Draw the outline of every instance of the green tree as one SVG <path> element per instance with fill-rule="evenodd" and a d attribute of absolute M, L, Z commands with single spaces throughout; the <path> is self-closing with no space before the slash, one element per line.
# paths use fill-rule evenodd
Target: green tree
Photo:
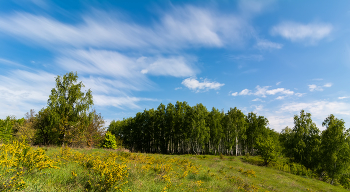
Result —
<path fill-rule="evenodd" d="M 237 156 L 241 153 L 242 149 L 242 144 L 246 139 L 246 132 L 247 124 L 243 112 L 235 107 L 236 108 L 231 108 L 228 112 L 225 117 L 225 124 L 224 128 L 225 140 L 226 149 L 230 152 L 232 152 L 233 147 L 235 147 L 235 155 Z"/>
<path fill-rule="evenodd" d="M 63 76 L 64 77 L 57 76 L 56 81 L 56 88 L 51 89 L 51 95 L 49 96 L 48 105 L 50 109 L 53 114 L 58 120 L 59 141 L 62 145 L 71 143 L 74 137 L 84 132 L 84 130 L 89 124 L 93 114 L 88 112 L 93 103 L 93 98 L 90 89 L 85 93 L 81 90 L 84 86 L 82 82 L 77 83 L 78 79 L 77 73 L 70 72 Z"/>
<path fill-rule="evenodd" d="M 323 170 L 327 172 L 328 176 L 332 179 L 330 184 L 333 184 L 334 180 L 338 178 L 343 173 L 348 170 L 350 162 L 349 134 L 349 130 L 346 130 L 345 126 L 345 122 L 341 119 L 340 120 L 336 118 L 331 114 L 326 118 L 322 124 L 327 129 L 322 132 L 321 152 L 322 154 L 321 166 Z"/>
<path fill-rule="evenodd" d="M 265 117 L 261 116 L 257 116 L 255 113 L 251 112 L 246 116 L 247 127 L 246 134 L 247 136 L 246 149 L 247 147 L 246 152 L 248 152 L 252 155 L 254 155 L 254 150 L 256 147 L 257 139 L 261 137 L 267 130 L 268 121 Z"/>
<path fill-rule="evenodd" d="M 290 150 L 287 154 L 297 162 L 302 164 L 306 167 L 312 169 L 317 168 L 319 161 L 319 148 L 321 140 L 320 139 L 320 132 L 315 123 L 312 122 L 311 115 L 310 113 L 306 113 L 301 109 L 300 116 L 294 115 L 294 127 L 291 134 L 293 137 L 291 141 Z"/>
<path fill-rule="evenodd" d="M 81 136 L 86 137 L 79 141 L 81 146 L 88 145 L 86 146 L 91 147 L 96 146 L 100 144 L 103 138 L 103 133 L 104 135 L 105 130 L 104 126 L 105 122 L 102 116 L 102 115 L 97 113 L 96 110 L 94 110 L 92 111 L 93 117 L 90 121 L 90 123 L 86 128 L 83 135 Z"/>
<path fill-rule="evenodd" d="M 59 124 L 59 120 L 58 116 L 53 114 L 51 108 L 50 110 L 50 106 L 45 108 L 41 109 L 36 116 L 36 119 L 33 126 L 35 130 L 34 142 L 35 144 L 44 145 L 54 145 L 59 144 L 59 139 L 60 133 L 58 129 Z"/>
<path fill-rule="evenodd" d="M 11 141 L 16 135 L 18 131 L 19 127 L 23 126 L 25 120 L 24 118 L 20 119 L 16 119 L 15 116 L 7 116 L 5 120 L 0 119 L 0 142 L 3 143 L 7 143 Z"/>
<path fill-rule="evenodd" d="M 223 137 L 224 137 L 223 130 L 222 121 L 224 117 L 224 112 L 221 112 L 217 109 L 213 107 L 211 112 L 208 114 L 207 121 L 207 126 L 208 126 L 210 130 L 210 134 L 209 138 L 210 138 L 209 146 L 213 152 L 215 154 L 219 152 L 220 151 L 220 147 L 219 147 Z"/>
<path fill-rule="evenodd" d="M 256 143 L 257 153 L 261 156 L 264 161 L 264 164 L 267 165 L 272 161 L 274 161 L 278 155 L 278 143 L 276 143 L 276 140 L 270 135 L 268 134 L 264 136 L 262 135 L 261 135 L 257 138 Z"/>
<path fill-rule="evenodd" d="M 160 152 L 164 154 L 167 153 L 168 142 L 166 138 L 167 133 L 168 135 L 168 130 L 166 124 L 166 107 L 165 105 L 161 103 L 158 107 L 156 111 L 156 121 L 158 133 L 157 142 L 158 147 L 159 145 Z"/>
<path fill-rule="evenodd" d="M 292 129 L 287 126 L 283 129 L 282 130 L 279 136 L 279 140 L 281 144 L 282 148 L 282 152 L 285 156 L 290 157 L 293 155 L 291 150 L 290 150 L 293 146 L 293 142 L 294 134 Z"/>
<path fill-rule="evenodd" d="M 200 103 L 193 107 L 192 108 L 192 117 L 190 129 L 190 134 L 189 134 L 191 146 L 192 151 L 197 154 L 201 152 L 202 152 L 205 147 L 205 146 L 209 141 L 209 137 L 210 131 L 205 121 L 207 118 L 208 112 L 205 106 L 204 106 Z"/>

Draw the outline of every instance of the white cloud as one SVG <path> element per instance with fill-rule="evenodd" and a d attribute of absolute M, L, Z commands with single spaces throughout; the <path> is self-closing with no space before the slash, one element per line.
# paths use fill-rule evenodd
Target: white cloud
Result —
<path fill-rule="evenodd" d="M 239 94 L 240 95 L 250 95 L 251 93 L 252 92 L 248 89 L 246 89 L 242 90 Z"/>
<path fill-rule="evenodd" d="M 191 77 L 182 81 L 182 84 L 188 88 L 192 90 L 197 92 L 202 91 L 208 91 L 210 89 L 218 89 L 222 86 L 224 86 L 224 84 L 221 84 L 217 82 L 210 82 L 209 80 L 205 79 L 204 78 L 203 82 L 199 82 L 196 78 Z"/>
<path fill-rule="evenodd" d="M 284 94 L 287 95 L 293 95 L 294 93 L 294 92 L 288 89 L 280 88 L 275 88 L 277 89 L 268 90 L 267 89 L 266 94 L 270 95 L 274 95 L 278 93 Z"/>
<path fill-rule="evenodd" d="M 8 115 L 13 115 L 19 118 L 23 117 L 25 113 L 31 109 L 35 109 L 35 111 L 39 111 L 43 107 L 46 105 L 48 99 L 51 92 L 51 89 L 55 87 L 55 75 L 43 71 L 31 72 L 20 70 L 15 70 L 8 72 L 8 76 L 0 76 L 0 105 L 1 107 L 0 118 L 4 118 Z"/>
<path fill-rule="evenodd" d="M 344 96 L 342 97 L 338 97 L 338 99 L 341 99 L 339 100 L 350 98 L 345 96 Z"/>
<path fill-rule="evenodd" d="M 253 112 L 255 113 L 259 113 L 263 111 L 264 110 L 264 106 L 262 105 L 253 105 L 250 107 L 254 107 Z"/>
<path fill-rule="evenodd" d="M 296 96 L 301 97 L 306 93 L 295 93 Z"/>
<path fill-rule="evenodd" d="M 284 96 L 279 96 L 275 99 L 278 100 L 282 100 L 286 97 Z"/>
<path fill-rule="evenodd" d="M 13 61 L 8 60 L 6 59 L 0 58 L 0 64 L 2 64 L 9 65 L 13 67 L 14 66 L 19 67 L 23 67 L 21 68 L 26 67 L 26 66 L 20 64 Z"/>
<path fill-rule="evenodd" d="M 333 114 L 338 118 L 341 119 L 341 118 L 345 120 L 345 122 L 349 121 L 350 111 L 350 104 L 348 103 L 333 101 L 315 101 L 307 103 L 303 102 L 299 103 L 293 102 L 295 103 L 290 103 L 282 105 L 280 112 L 291 112 L 295 114 L 297 114 L 303 109 L 307 112 L 311 113 L 313 119 L 315 119 L 318 126 L 321 127 L 321 125 L 323 121 L 328 115 Z"/>
<path fill-rule="evenodd" d="M 259 98 L 255 98 L 257 99 L 253 99 L 252 101 L 256 101 L 265 102 Z"/>
<path fill-rule="evenodd" d="M 278 85 L 282 82 L 277 82 L 276 85 Z"/>
<path fill-rule="evenodd" d="M 325 87 L 330 87 L 334 84 L 330 83 L 328 83 L 323 86 Z"/>
<path fill-rule="evenodd" d="M 183 89 L 181 88 L 183 87 L 179 87 L 175 88 L 175 90 Z"/>
<path fill-rule="evenodd" d="M 322 87 L 318 86 L 314 84 L 308 85 L 309 87 L 309 89 L 311 92 L 316 90 L 317 91 L 323 91 Z"/>
<path fill-rule="evenodd" d="M 333 28 L 331 24 L 319 23 L 314 23 L 304 24 L 293 22 L 283 22 L 272 28 L 271 33 L 274 35 L 279 35 L 289 40 L 294 41 L 306 41 L 310 43 L 314 43 L 326 37 L 332 32 Z"/>
<path fill-rule="evenodd" d="M 147 68 L 141 70 L 141 73 L 145 74 L 160 75 L 167 76 L 182 77 L 186 77 L 195 75 L 195 70 L 190 66 L 190 62 L 183 57 L 171 57 L 169 58 L 158 58 L 154 61 L 151 61 Z"/>
<path fill-rule="evenodd" d="M 267 40 L 258 40 L 255 46 L 256 48 L 261 49 L 280 49 L 284 46 L 282 44 L 271 42 Z"/>
<path fill-rule="evenodd" d="M 326 84 L 322 86 L 318 86 L 314 84 L 308 85 L 309 89 L 311 92 L 314 91 L 323 91 L 323 87 L 327 87 L 328 88 L 332 86 L 332 83 L 326 83 Z"/>
<path fill-rule="evenodd" d="M 139 105 L 136 104 L 136 103 L 144 100 L 149 101 L 158 101 L 154 99 L 145 98 L 131 97 L 116 97 L 104 95 L 100 95 L 96 94 L 98 95 L 94 95 L 94 104 L 98 106 L 112 106 L 123 109 L 123 108 L 140 109 L 141 109 Z"/>
<path fill-rule="evenodd" d="M 234 96 L 237 96 L 238 94 L 238 92 L 235 92 L 230 95 Z"/>
<path fill-rule="evenodd" d="M 257 86 L 256 87 L 256 93 L 255 91 L 254 95 L 264 97 L 266 97 L 266 92 L 270 86 L 268 86 L 260 87 L 259 85 Z"/>
<path fill-rule="evenodd" d="M 293 116 L 291 115 L 267 115 L 266 117 L 269 121 L 269 127 L 279 132 L 283 130 L 282 129 L 286 127 L 286 126 L 293 127 Z"/>
<path fill-rule="evenodd" d="M 97 76 L 107 76 L 118 82 L 119 85 L 126 89 L 135 90 L 143 90 L 151 87 L 152 83 L 147 77 L 147 75 L 163 75 L 179 77 L 186 77 L 194 75 L 197 71 L 192 66 L 192 61 L 181 56 L 167 57 L 169 58 L 161 57 L 130 57 L 122 54 L 116 51 L 112 51 L 89 49 L 91 50 L 69 50 L 62 52 L 62 55 L 57 58 L 56 61 L 60 66 L 69 71 L 78 71 L 79 73 Z"/>
<path fill-rule="evenodd" d="M 230 46 L 240 44 L 248 37 L 252 28 L 241 18 L 234 15 L 223 14 L 218 11 L 190 6 L 179 7 L 173 6 L 171 10 L 168 10 L 161 15 L 159 21 L 148 27 L 136 23 L 127 19 L 119 14 L 108 14 L 102 11 L 95 11 L 91 14 L 82 16 L 82 22 L 72 24 L 66 23 L 60 21 L 49 17 L 20 12 L 10 15 L 2 15 L 0 18 L 0 31 L 11 35 L 25 38 L 53 48 L 57 45 L 69 45 L 75 47 L 97 47 L 120 48 L 140 48 L 153 47 L 165 49 L 170 48 L 182 48 L 190 46 L 221 47 L 229 45 Z"/>
<path fill-rule="evenodd" d="M 248 90 L 250 89 L 245 89 L 240 92 L 239 95 L 254 95 L 262 97 L 266 97 L 266 95 L 273 95 L 278 94 L 289 95 L 293 95 L 294 93 L 294 92 L 288 89 L 283 88 L 269 89 L 270 86 L 267 86 L 261 87 L 258 85 L 257 87 L 256 85 L 256 90 L 255 92 Z"/>

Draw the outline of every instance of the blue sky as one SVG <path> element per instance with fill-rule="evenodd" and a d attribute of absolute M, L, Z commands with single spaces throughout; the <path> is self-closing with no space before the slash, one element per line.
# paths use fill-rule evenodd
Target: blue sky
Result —
<path fill-rule="evenodd" d="M 31 109 L 38 111 L 45 106 L 51 90 L 55 85 L 55 77 L 76 70 L 87 89 L 91 88 L 94 98 L 94 107 L 108 122 L 132 116 L 145 109 L 156 108 L 161 103 L 165 104 L 180 101 L 187 101 L 191 106 L 201 102 L 210 110 L 214 107 L 227 111 L 231 107 L 237 107 L 246 113 L 253 111 L 268 118 L 272 129 L 280 131 L 287 126 L 293 127 L 293 116 L 299 113 L 301 109 L 311 113 L 314 121 L 320 129 L 324 129 L 320 124 L 330 113 L 350 123 L 350 37 L 350 1 L 169 1 L 69 1 L 17 0 L 0 2 L 0 119 L 12 114 L 20 118 Z"/>

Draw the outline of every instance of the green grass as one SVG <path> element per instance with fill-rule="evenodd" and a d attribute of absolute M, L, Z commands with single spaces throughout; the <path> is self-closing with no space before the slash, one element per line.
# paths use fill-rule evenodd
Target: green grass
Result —
<path fill-rule="evenodd" d="M 271 168 L 253 165 L 243 162 L 241 157 L 202 155 L 167 155 L 134 153 L 130 154 L 122 153 L 114 150 L 94 149 L 74 149 L 80 153 L 104 155 L 112 152 L 127 157 L 128 177 L 125 179 L 129 182 L 121 187 L 122 191 L 140 191 L 144 192 L 153 191 L 161 191 L 168 185 L 167 191 L 221 191 L 225 192 L 234 191 L 281 191 L 285 192 L 292 191 L 348 191 L 338 186 L 334 186 L 318 180 L 295 175 Z M 24 175 L 23 178 L 27 186 L 19 191 L 84 191 L 88 182 L 88 170 L 77 162 L 68 161 L 59 165 L 60 169 L 48 169 Z M 188 162 L 198 168 L 198 172 L 194 171 L 190 171 L 183 178 L 184 169 L 180 166 L 188 165 Z M 46 147 L 47 153 L 51 158 L 55 159 L 60 148 L 50 147 Z M 172 170 L 166 171 L 156 168 L 156 165 L 167 165 L 171 165 Z M 170 182 L 163 178 L 167 175 L 170 177 Z M 76 177 L 72 176 L 72 170 L 76 173 Z M 175 158 L 176 162 L 170 162 Z M 137 161 L 137 157 L 141 157 Z M 144 160 L 147 156 L 148 160 Z"/>

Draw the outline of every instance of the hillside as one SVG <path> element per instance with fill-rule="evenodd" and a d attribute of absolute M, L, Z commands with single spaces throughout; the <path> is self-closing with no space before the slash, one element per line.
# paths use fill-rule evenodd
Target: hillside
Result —
<path fill-rule="evenodd" d="M 47 147 L 43 149 L 50 158 L 50 166 L 54 168 L 33 169 L 30 173 L 29 168 L 23 167 L 24 174 L 18 176 L 14 173 L 13 183 L 17 182 L 16 191 L 117 191 L 226 191 L 344 191 L 347 190 L 314 179 L 298 176 L 271 168 L 252 165 L 243 162 L 241 157 L 202 155 L 167 155 L 136 153 L 132 153 L 114 150 L 94 149 L 76 149 Z M 1 183 L 8 182 L 11 175 L 4 173 L 4 166 L 1 175 Z M 27 152 L 27 156 L 35 153 L 31 153 L 39 148 L 32 148 Z M 33 166 L 39 165 L 40 160 Z M 2 190 L 6 190 L 3 183 Z M 3 145 L 2 149 L 8 145 Z"/>

